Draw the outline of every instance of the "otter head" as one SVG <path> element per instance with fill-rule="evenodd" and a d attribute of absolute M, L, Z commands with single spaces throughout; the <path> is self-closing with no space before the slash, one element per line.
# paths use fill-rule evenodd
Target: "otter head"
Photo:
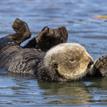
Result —
<path fill-rule="evenodd" d="M 75 43 L 62 43 L 64 44 L 60 44 L 50 49 L 46 54 L 44 58 L 44 66 L 47 68 L 52 68 L 52 70 L 49 70 L 48 74 L 52 74 L 53 69 L 58 73 L 54 73 L 54 74 L 58 74 L 59 76 L 60 77 L 61 77 L 68 81 L 71 80 L 76 80 L 81 78 L 85 76 L 89 70 L 93 61 L 92 57 L 89 54 L 84 47 L 79 44 Z"/>
<path fill-rule="evenodd" d="M 39 48 L 44 51 L 46 51 L 50 49 L 52 47 L 60 43 L 62 43 L 66 42 L 68 37 L 68 33 L 65 27 L 60 27 L 55 29 L 51 29 L 48 27 L 44 27 L 41 31 L 41 33 L 40 31 L 36 38 L 36 42 L 38 47 Z"/>

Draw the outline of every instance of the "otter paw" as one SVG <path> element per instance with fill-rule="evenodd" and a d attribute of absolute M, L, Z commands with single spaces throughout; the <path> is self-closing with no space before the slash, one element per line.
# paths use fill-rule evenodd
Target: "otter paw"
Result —
<path fill-rule="evenodd" d="M 27 23 L 18 18 L 17 17 L 13 23 L 12 27 L 16 33 L 15 33 L 11 35 L 9 35 L 12 40 L 19 44 L 26 40 L 27 39 L 31 37 L 31 32 L 30 31 Z"/>

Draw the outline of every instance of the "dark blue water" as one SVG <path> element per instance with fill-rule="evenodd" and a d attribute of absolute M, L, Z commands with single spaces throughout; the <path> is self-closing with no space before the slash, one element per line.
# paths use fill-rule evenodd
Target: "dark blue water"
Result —
<path fill-rule="evenodd" d="M 103 15 L 107 15 L 107 1 L 105 0 L 0 0 L 0 37 L 1 37 L 13 32 L 12 28 L 11 27 L 12 23 L 17 17 L 22 19 L 26 21 L 29 25 L 34 37 L 44 26 L 55 27 L 62 26 L 62 25 L 66 26 L 69 32 L 69 42 L 76 42 L 80 43 L 86 47 L 86 48 L 89 52 L 94 58 L 95 59 L 104 54 L 107 54 L 107 20 L 105 19 L 97 19 L 96 16 Z M 70 106 L 73 107 L 107 107 L 107 78 L 91 80 L 74 82 L 68 83 L 53 83 L 39 82 L 35 79 L 30 77 L 24 77 L 8 75 L 0 75 L 0 107 L 27 107 L 44 106 L 49 107 L 47 106 L 57 107 L 55 106 L 62 107 Z"/>

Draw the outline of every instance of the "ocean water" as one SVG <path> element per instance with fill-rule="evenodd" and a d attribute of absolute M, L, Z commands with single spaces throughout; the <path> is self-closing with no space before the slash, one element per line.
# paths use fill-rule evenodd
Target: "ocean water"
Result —
<path fill-rule="evenodd" d="M 11 26 L 16 17 L 26 21 L 28 24 L 31 30 L 32 34 L 32 36 L 36 36 L 36 35 L 44 26 L 48 26 L 52 28 L 55 28 L 60 26 L 64 26 L 68 29 L 69 35 L 68 43 L 69 42 L 77 42 L 85 46 L 88 51 L 93 57 L 95 59 L 102 55 L 107 54 L 107 19 L 100 19 L 96 17 L 98 16 L 107 15 L 107 1 L 105 0 L 1 0 L 0 3 L 0 37 L 6 36 L 7 35 L 13 32 L 13 30 Z M 67 83 L 54 83 L 42 82 L 38 81 L 34 78 L 30 77 L 26 77 L 15 75 L 7 75 L 4 74 L 0 75 L 0 107 L 30 107 L 41 106 L 50 107 L 48 106 L 57 107 L 65 107 L 69 106 L 74 107 L 107 107 L 107 78 L 100 79 L 96 79 L 83 81 L 79 81 Z M 0 72 L 4 72 L 3 68 L 2 70 L 1 68 Z"/>

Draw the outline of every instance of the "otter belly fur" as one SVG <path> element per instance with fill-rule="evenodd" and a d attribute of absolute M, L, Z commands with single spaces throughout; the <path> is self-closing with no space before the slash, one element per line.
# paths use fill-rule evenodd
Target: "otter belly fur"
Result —
<path fill-rule="evenodd" d="M 44 58 L 44 66 L 48 67 L 46 68 L 53 66 L 51 67 L 55 66 L 57 68 L 55 68 L 59 75 L 60 75 L 67 80 L 76 80 L 81 78 L 85 76 L 89 70 L 91 66 L 92 62 L 93 64 L 93 60 L 92 58 L 83 46 L 77 43 L 62 43 L 64 44 L 60 44 L 54 47 L 47 52 Z M 51 72 L 52 71 L 48 72 L 51 73 Z"/>

